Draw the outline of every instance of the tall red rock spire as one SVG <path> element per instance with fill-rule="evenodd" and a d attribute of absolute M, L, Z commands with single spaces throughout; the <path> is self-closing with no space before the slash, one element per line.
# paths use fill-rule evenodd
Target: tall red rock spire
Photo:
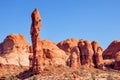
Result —
<path fill-rule="evenodd" d="M 32 21 L 30 32 L 31 35 L 32 45 L 33 54 L 30 58 L 30 67 L 34 73 L 38 73 L 43 70 L 43 66 L 44 62 L 43 52 L 40 39 L 40 32 L 39 34 L 41 27 L 42 23 L 41 22 L 41 17 L 38 10 L 36 8 L 32 13 L 31 15 Z"/>

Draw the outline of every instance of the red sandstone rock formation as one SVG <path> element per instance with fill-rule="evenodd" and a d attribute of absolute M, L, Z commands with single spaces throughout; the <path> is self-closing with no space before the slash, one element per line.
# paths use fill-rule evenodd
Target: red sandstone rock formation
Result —
<path fill-rule="evenodd" d="M 103 51 L 104 50 L 100 47 L 97 48 L 97 53 L 95 53 L 96 66 L 96 67 L 100 69 L 104 69 L 104 63 L 102 55 Z"/>
<path fill-rule="evenodd" d="M 114 69 L 119 70 L 120 70 L 120 51 L 119 51 L 115 54 L 115 58 Z"/>
<path fill-rule="evenodd" d="M 66 66 L 66 62 L 67 56 L 65 52 L 57 47 L 55 43 L 53 43 L 49 40 L 43 40 L 42 42 L 42 46 L 45 57 L 45 66 L 56 65 L 62 65 Z"/>
<path fill-rule="evenodd" d="M 94 53 L 93 50 L 92 46 L 90 42 L 86 40 L 80 40 L 78 44 L 78 45 L 80 52 L 80 57 L 81 63 L 82 65 L 86 65 L 86 67 L 94 67 L 93 61 L 92 58 Z"/>
<path fill-rule="evenodd" d="M 39 34 L 42 23 L 41 22 L 41 17 L 38 10 L 36 8 L 32 13 L 31 15 L 32 21 L 30 32 L 31 36 L 32 44 L 33 56 L 30 56 L 30 66 L 32 66 L 31 69 L 32 69 L 34 73 L 38 73 L 43 70 L 44 62 L 44 57 L 43 53 L 42 46 L 40 39 L 40 32 Z"/>
<path fill-rule="evenodd" d="M 0 53 L 0 63 L 5 64 L 12 64 L 20 66 L 29 66 L 29 59 L 28 61 L 29 53 L 29 46 L 30 46 L 28 42 L 26 41 L 25 37 L 21 34 L 10 34 L 12 35 L 8 35 L 0 45 L 1 50 Z"/>
<path fill-rule="evenodd" d="M 57 45 L 60 49 L 64 50 L 67 54 L 68 55 L 72 54 L 71 53 L 72 48 L 76 47 L 78 44 L 79 40 L 75 39 L 71 38 L 73 39 L 68 39 L 58 43 Z"/>
<path fill-rule="evenodd" d="M 116 53 L 120 51 L 120 41 L 118 40 L 114 40 L 116 41 L 113 41 L 103 53 L 103 58 L 106 59 L 115 59 L 115 57 Z"/>
<path fill-rule="evenodd" d="M 114 40 L 116 41 L 113 41 L 103 53 L 103 55 L 105 66 L 107 65 L 107 67 L 115 69 L 118 69 L 116 70 L 120 69 L 120 41 L 118 40 Z M 109 60 L 109 65 L 108 63 Z"/>
<path fill-rule="evenodd" d="M 94 53 L 93 57 L 93 61 L 95 65 L 95 67 L 102 69 L 104 68 L 104 63 L 102 55 L 103 51 L 102 47 L 100 47 L 98 46 L 98 42 L 96 41 L 94 41 L 91 43 L 93 48 Z"/>
<path fill-rule="evenodd" d="M 92 41 L 91 44 L 93 48 L 94 53 L 97 53 L 98 43 L 97 41 Z"/>
<path fill-rule="evenodd" d="M 79 68 L 81 66 L 80 57 L 80 52 L 78 47 L 73 47 L 75 48 L 72 48 L 70 57 L 69 57 L 67 61 L 67 65 L 73 68 Z"/>
<path fill-rule="evenodd" d="M 69 66 L 75 68 L 81 67 L 79 66 L 81 65 L 80 58 L 80 52 L 78 48 L 78 44 L 79 40 L 75 39 L 71 38 L 73 39 L 68 39 L 58 43 L 57 46 L 61 49 L 65 51 L 68 56 L 67 62 L 66 60 L 67 66 Z"/>
<path fill-rule="evenodd" d="M 51 65 L 62 65 L 66 66 L 66 61 L 68 66 L 75 68 L 79 68 L 81 65 L 85 65 L 85 66 L 90 68 L 95 66 L 98 68 L 102 69 L 104 68 L 104 64 L 109 66 L 110 68 L 112 64 L 112 68 L 117 69 L 117 70 L 120 69 L 120 41 L 117 40 L 112 42 L 107 49 L 103 52 L 102 48 L 98 46 L 98 42 L 97 41 L 93 41 L 92 43 L 86 40 L 68 39 L 58 43 L 59 44 L 52 43 L 51 41 L 47 40 L 41 41 L 40 38 L 40 34 L 39 34 L 41 26 L 41 18 L 39 13 L 37 9 L 35 9 L 32 14 L 31 16 L 32 18 L 32 23 L 30 33 L 31 34 L 32 46 L 30 46 L 28 42 L 25 39 L 23 35 L 14 34 L 10 35 L 9 35 L 5 38 L 4 42 L 0 43 L 0 64 L 6 65 L 6 64 L 22 66 L 30 66 L 30 69 L 36 73 L 38 73 L 44 69 L 44 67 L 48 67 Z M 30 53 L 30 57 L 29 54 L 29 52 Z M 102 56 L 103 53 L 103 58 Z M 104 56 L 104 61 L 103 59 Z M 29 62 L 30 59 L 30 64 Z M 29 56 L 29 59 L 28 57 Z"/>

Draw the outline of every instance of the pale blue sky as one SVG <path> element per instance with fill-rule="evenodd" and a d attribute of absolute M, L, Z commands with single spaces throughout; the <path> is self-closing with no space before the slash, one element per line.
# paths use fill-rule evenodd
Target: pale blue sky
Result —
<path fill-rule="evenodd" d="M 83 39 L 91 41 L 95 40 L 99 41 L 99 43 L 104 49 L 114 40 L 120 40 L 120 0 L 13 0 L 15 1 L 9 0 L 1 0 L 0 3 L 0 41 L 1 43 L 8 34 L 17 33 L 24 34 L 27 40 L 30 42 L 30 35 L 31 17 L 31 12 L 35 9 L 33 8 L 38 8 L 42 17 L 42 24 L 41 35 L 41 39 L 48 39 L 54 42 L 59 42 L 69 38 Z"/>

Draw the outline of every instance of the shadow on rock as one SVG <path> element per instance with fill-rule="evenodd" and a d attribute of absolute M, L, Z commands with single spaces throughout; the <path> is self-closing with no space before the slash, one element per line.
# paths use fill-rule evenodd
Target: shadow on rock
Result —
<path fill-rule="evenodd" d="M 17 78 L 22 79 L 22 80 L 30 77 L 34 75 L 34 74 L 30 69 L 28 70 L 27 70 L 23 72 L 22 72 L 16 76 Z"/>

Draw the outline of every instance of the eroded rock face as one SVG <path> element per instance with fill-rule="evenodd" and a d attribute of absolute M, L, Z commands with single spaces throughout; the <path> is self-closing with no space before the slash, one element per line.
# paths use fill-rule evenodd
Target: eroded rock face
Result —
<path fill-rule="evenodd" d="M 68 39 L 58 43 L 57 45 L 60 49 L 64 50 L 67 54 L 68 55 L 72 54 L 71 53 L 72 48 L 76 47 L 78 44 L 79 40 L 75 39 L 71 38 L 73 39 Z"/>
<path fill-rule="evenodd" d="M 95 54 L 96 66 L 96 67 L 100 69 L 104 69 L 104 63 L 102 55 L 103 51 L 102 47 L 98 47 L 97 50 L 97 52 Z"/>
<path fill-rule="evenodd" d="M 43 40 L 42 42 L 42 46 L 45 58 L 45 66 L 54 65 L 64 65 L 65 67 L 66 63 L 66 60 L 68 56 L 67 56 L 65 52 L 57 47 L 55 43 L 54 43 L 49 40 Z"/>
<path fill-rule="evenodd" d="M 12 35 L 8 35 L 4 40 L 1 46 L 2 50 L 1 54 L 3 54 L 17 51 L 22 52 L 20 51 L 24 52 L 22 51 L 27 52 L 29 51 L 29 44 L 26 40 L 22 34 L 10 34 Z"/>
<path fill-rule="evenodd" d="M 120 51 L 119 51 L 115 54 L 115 58 L 114 69 L 119 70 L 120 70 Z"/>
<path fill-rule="evenodd" d="M 68 57 L 66 62 L 67 66 L 69 66 L 73 68 L 77 68 L 80 67 L 81 64 L 80 59 L 80 52 L 78 46 L 78 44 L 79 40 L 75 39 L 71 38 L 73 39 L 68 39 L 58 43 L 57 46 L 62 50 L 66 52 L 64 53 L 66 53 Z"/>
<path fill-rule="evenodd" d="M 105 61 L 106 59 L 108 60 L 112 60 L 111 64 L 109 66 L 113 69 L 120 70 L 120 41 L 118 40 L 114 40 L 116 41 L 113 41 L 103 53 L 103 57 Z M 105 63 L 106 63 L 107 62 L 105 62 Z"/>
<path fill-rule="evenodd" d="M 98 42 L 96 41 L 94 41 L 91 43 L 93 48 L 94 53 L 93 57 L 93 61 L 95 65 L 95 67 L 102 69 L 104 68 L 104 63 L 102 55 L 103 51 L 102 47 L 98 46 Z"/>
<path fill-rule="evenodd" d="M 73 68 L 79 68 L 81 66 L 80 57 L 80 52 L 78 47 L 73 47 L 75 48 L 72 48 L 70 57 L 69 57 L 67 61 L 67 65 Z"/>
<path fill-rule="evenodd" d="M 25 37 L 21 34 L 10 34 L 12 35 L 8 35 L 4 40 L 3 43 L 0 44 L 1 51 L 0 52 L 0 63 L 3 64 L 11 64 L 21 66 L 29 66 L 29 59 L 28 61 L 29 55 L 29 46 L 30 46 L 28 42 L 26 41 Z"/>
<path fill-rule="evenodd" d="M 94 67 L 93 61 L 92 58 L 94 53 L 93 50 L 92 46 L 90 42 L 86 40 L 80 40 L 78 44 L 78 45 L 80 52 L 80 57 L 81 63 L 82 65 L 86 65 L 86 67 Z"/>
<path fill-rule="evenodd" d="M 4 53 L 2 52 L 3 50 L 2 43 L 0 43 L 0 54 Z"/>
<path fill-rule="evenodd" d="M 103 53 L 103 58 L 106 59 L 115 59 L 115 57 L 116 53 L 120 51 L 120 41 L 118 40 L 114 40 L 116 41 L 113 41 Z"/>
<path fill-rule="evenodd" d="M 32 66 L 31 69 L 32 69 L 34 73 L 38 73 L 43 70 L 44 66 L 44 58 L 42 46 L 40 39 L 40 32 L 39 34 L 42 23 L 41 22 L 41 17 L 38 10 L 36 8 L 32 13 L 31 15 L 32 21 L 30 32 L 31 36 L 32 44 L 33 56 L 30 56 L 29 60 L 30 58 L 30 66 Z"/>
<path fill-rule="evenodd" d="M 94 53 L 97 53 L 98 43 L 97 41 L 92 41 L 91 43 Z"/>

